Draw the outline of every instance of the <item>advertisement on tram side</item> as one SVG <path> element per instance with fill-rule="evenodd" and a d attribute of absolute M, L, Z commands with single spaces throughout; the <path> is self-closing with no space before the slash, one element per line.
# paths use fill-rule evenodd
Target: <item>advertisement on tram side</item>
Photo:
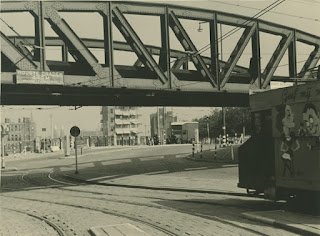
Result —
<path fill-rule="evenodd" d="M 292 87 L 281 90 L 281 104 L 277 105 L 272 108 L 273 131 L 275 156 L 275 162 L 276 168 L 275 173 L 277 187 L 296 188 L 310 190 L 320 190 L 320 87 L 318 82 L 315 86 L 308 86 Z"/>

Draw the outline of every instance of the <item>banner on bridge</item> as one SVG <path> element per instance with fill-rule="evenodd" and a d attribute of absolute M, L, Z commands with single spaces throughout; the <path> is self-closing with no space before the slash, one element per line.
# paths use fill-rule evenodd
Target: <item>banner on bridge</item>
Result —
<path fill-rule="evenodd" d="M 42 84 L 59 85 L 63 85 L 64 83 L 64 72 L 58 71 L 41 71 L 17 70 L 16 84 Z"/>

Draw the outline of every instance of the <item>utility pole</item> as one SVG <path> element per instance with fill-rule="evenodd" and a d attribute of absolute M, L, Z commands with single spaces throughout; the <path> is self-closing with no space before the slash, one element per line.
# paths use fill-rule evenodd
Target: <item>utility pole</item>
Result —
<path fill-rule="evenodd" d="M 226 108 L 222 107 L 223 124 L 223 147 L 226 143 L 226 129 L 225 114 L 225 109 Z M 222 33 L 222 24 L 220 24 L 220 39 L 221 37 L 220 46 L 220 57 L 222 62 L 223 60 L 223 45 L 222 40 L 223 42 L 222 38 L 223 34 Z"/>
<path fill-rule="evenodd" d="M 223 146 L 226 145 L 227 142 L 226 137 L 226 125 L 225 114 L 226 110 L 223 106 L 222 108 L 223 123 L 223 145 Z"/>
<path fill-rule="evenodd" d="M 53 118 L 51 113 L 50 116 L 50 130 L 51 128 L 50 132 L 51 136 L 51 141 L 53 138 Z"/>
<path fill-rule="evenodd" d="M 166 117 L 165 108 L 163 105 L 163 139 L 162 137 L 163 141 L 163 144 L 165 144 L 165 143 L 166 138 L 165 140 L 166 133 L 166 122 L 165 121 Z"/>
<path fill-rule="evenodd" d="M 210 149 L 210 145 L 211 141 L 210 143 L 210 137 L 209 124 L 209 117 L 208 116 L 206 117 L 207 123 L 207 133 L 209 145 L 209 151 Z"/>
<path fill-rule="evenodd" d="M 160 143 L 160 115 L 159 112 L 160 114 L 159 110 L 160 112 L 159 107 L 157 107 L 157 135 Z"/>

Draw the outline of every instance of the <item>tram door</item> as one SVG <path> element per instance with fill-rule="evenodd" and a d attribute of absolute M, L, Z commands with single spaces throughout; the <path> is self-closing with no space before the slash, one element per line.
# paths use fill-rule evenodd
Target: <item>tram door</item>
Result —
<path fill-rule="evenodd" d="M 239 153 L 239 187 L 243 187 L 248 189 L 252 189 L 263 192 L 270 180 L 274 174 L 274 144 L 272 136 L 272 117 L 271 110 L 263 110 L 263 111 L 252 112 L 252 121 L 253 133 L 250 139 L 240 148 Z"/>

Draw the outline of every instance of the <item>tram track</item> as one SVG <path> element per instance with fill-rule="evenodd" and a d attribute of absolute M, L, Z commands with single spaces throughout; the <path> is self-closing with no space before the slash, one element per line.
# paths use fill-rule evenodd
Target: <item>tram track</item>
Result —
<path fill-rule="evenodd" d="M 112 202 L 110 203 L 127 204 L 139 207 L 150 207 L 156 209 L 175 210 L 171 207 L 157 206 L 153 204 L 132 202 L 131 200 L 119 200 L 120 195 L 108 194 L 100 192 L 76 189 L 72 188 L 79 186 L 79 182 L 72 179 L 66 178 L 58 172 L 49 172 L 26 173 L 17 178 L 16 176 L 16 180 L 33 185 L 33 189 L 38 188 L 37 193 L 50 194 L 53 199 L 65 196 L 82 199 L 85 203 L 91 200 L 104 201 Z M 129 216 L 129 215 L 117 212 L 109 211 L 105 209 L 97 207 L 91 207 L 83 205 L 56 202 L 48 200 L 43 200 L 20 197 L 12 197 L 14 198 L 45 203 L 56 204 L 62 206 L 66 206 L 101 212 L 102 213 L 131 220 L 146 225 L 164 233 L 167 235 L 180 235 L 154 223 L 144 219 L 141 219 L 141 216 Z M 197 201 L 192 201 L 187 199 L 175 200 L 160 197 L 156 197 L 151 200 L 168 201 L 178 201 L 188 203 L 208 204 L 212 206 L 231 207 L 240 209 L 251 210 L 250 207 L 231 205 L 214 202 L 202 201 L 201 199 Z M 235 227 L 259 235 L 267 235 L 258 231 L 256 232 L 249 228 L 234 224 L 233 225 L 229 222 L 217 219 L 213 216 L 204 215 L 193 212 L 179 210 L 180 213 L 192 215 L 212 220 Z M 60 189 L 59 193 L 50 192 L 45 193 L 40 190 L 45 188 Z M 92 186 L 97 185 L 94 183 L 81 183 L 85 186 Z M 127 186 L 111 186 L 113 185 L 105 187 L 128 188 Z M 228 193 L 222 192 L 219 191 L 218 195 L 229 195 Z M 242 194 L 236 197 L 244 197 L 248 198 L 249 196 L 245 194 Z M 159 191 L 171 191 L 166 189 L 156 189 Z M 91 194 L 89 195 L 79 195 L 78 193 Z M 103 195 L 110 195 L 110 197 L 100 197 Z M 148 188 L 142 188 L 140 189 L 151 190 Z M 111 198 L 114 197 L 119 198 L 117 200 Z M 70 192 L 74 192 L 75 194 L 70 195 Z M 180 192 L 188 192 L 190 191 L 178 191 Z M 148 199 L 148 196 L 142 198 Z M 40 176 L 42 179 L 38 179 Z M 230 196 L 234 196 L 232 193 Z M 140 195 L 135 197 L 141 197 Z M 209 192 L 213 194 L 215 193 Z"/>
<path fill-rule="evenodd" d="M 244 197 L 263 198 L 263 196 L 251 195 L 244 193 L 239 193 L 226 191 L 210 190 L 185 189 L 165 187 L 158 187 L 138 185 L 127 184 L 107 183 L 101 183 L 96 181 L 82 180 L 78 178 L 75 178 L 69 175 L 65 174 L 61 174 L 55 170 L 50 172 L 29 172 L 24 174 L 20 176 L 22 182 L 26 183 L 31 184 L 33 188 L 36 187 L 41 187 L 41 188 L 45 187 L 52 188 L 61 187 L 61 185 L 68 186 L 76 186 L 80 184 L 96 185 L 110 187 L 129 188 L 147 190 L 167 191 L 174 192 L 198 193 L 203 194 L 214 194 L 231 196 L 240 197 Z M 32 175 L 37 175 L 36 177 L 32 177 Z"/>
<path fill-rule="evenodd" d="M 58 225 L 51 221 L 45 218 L 40 216 L 33 213 L 21 211 L 22 210 L 11 209 L 6 207 L 2 207 L 3 210 L 7 210 L 15 212 L 29 216 L 36 219 L 44 222 L 52 228 L 53 228 L 54 232 L 55 230 L 59 236 L 66 236 L 66 234 L 64 232 Z"/>
<path fill-rule="evenodd" d="M 90 207 L 81 205 L 64 203 L 58 203 L 56 202 L 43 200 L 26 198 L 22 197 L 14 197 L 10 196 L 10 197 L 5 196 L 5 197 L 23 200 L 38 202 L 44 203 L 48 203 L 56 205 L 68 207 L 72 207 L 94 211 L 109 215 L 110 215 L 123 218 L 146 225 L 152 228 L 162 232 L 166 234 L 166 235 L 177 236 L 179 235 L 163 227 L 157 225 L 148 221 L 141 219 L 137 217 L 129 216 L 127 214 L 123 214 L 105 210 L 106 209 L 100 209 L 96 207 Z M 60 236 L 64 236 L 67 235 L 63 233 L 63 229 L 60 228 L 53 223 L 49 221 L 43 217 L 33 214 L 28 213 L 21 211 L 11 209 L 7 209 L 10 210 L 15 211 L 17 212 L 26 214 L 36 218 L 44 220 L 47 223 L 56 229 Z M 62 234 L 59 234 L 61 230 Z"/>

